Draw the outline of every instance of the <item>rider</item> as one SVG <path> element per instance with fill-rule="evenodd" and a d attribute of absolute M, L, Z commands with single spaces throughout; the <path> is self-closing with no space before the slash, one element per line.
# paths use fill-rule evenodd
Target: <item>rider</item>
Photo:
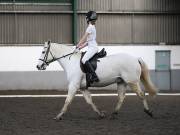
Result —
<path fill-rule="evenodd" d="M 99 79 L 94 70 L 90 62 L 88 61 L 98 52 L 98 48 L 96 40 L 96 32 L 95 23 L 97 19 L 97 15 L 95 11 L 89 11 L 86 15 L 86 19 L 88 26 L 85 33 L 82 37 L 77 45 L 76 49 L 81 49 L 85 47 L 86 46 L 88 46 L 87 52 L 85 54 L 82 59 L 82 63 L 86 65 L 84 66 L 90 71 L 91 75 L 92 76 L 90 78 L 92 82 L 98 82 L 99 80 Z"/>

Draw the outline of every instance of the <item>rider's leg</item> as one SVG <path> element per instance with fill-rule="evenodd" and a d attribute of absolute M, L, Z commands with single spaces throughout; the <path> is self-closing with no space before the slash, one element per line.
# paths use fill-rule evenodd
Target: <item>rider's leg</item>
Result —
<path fill-rule="evenodd" d="M 92 75 L 92 79 L 91 77 L 92 81 L 99 81 L 99 80 L 90 62 L 89 63 L 89 59 L 93 57 L 98 51 L 98 49 L 96 48 L 88 48 L 87 52 L 85 54 L 82 59 L 82 63 L 85 64 L 86 67 Z"/>
<path fill-rule="evenodd" d="M 86 61 L 85 64 L 86 67 L 91 74 L 92 75 L 90 79 L 91 79 L 92 82 L 95 82 L 93 81 L 98 82 L 99 80 L 99 79 L 94 70 L 94 69 L 89 61 Z"/>

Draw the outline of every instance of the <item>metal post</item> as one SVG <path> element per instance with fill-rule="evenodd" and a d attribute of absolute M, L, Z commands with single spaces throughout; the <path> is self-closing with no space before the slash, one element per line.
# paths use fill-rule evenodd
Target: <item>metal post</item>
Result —
<path fill-rule="evenodd" d="M 72 7 L 73 13 L 72 26 L 72 40 L 74 45 L 78 44 L 77 43 L 77 0 L 72 0 Z"/>

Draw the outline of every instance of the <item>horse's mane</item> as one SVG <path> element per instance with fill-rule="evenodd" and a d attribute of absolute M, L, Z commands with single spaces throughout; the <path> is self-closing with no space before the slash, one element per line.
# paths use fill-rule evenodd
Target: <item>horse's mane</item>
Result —
<path fill-rule="evenodd" d="M 73 51 L 74 49 L 74 47 L 69 45 L 61 44 L 55 43 L 51 43 L 52 46 L 58 50 L 63 50 L 63 52 L 69 53 Z"/>

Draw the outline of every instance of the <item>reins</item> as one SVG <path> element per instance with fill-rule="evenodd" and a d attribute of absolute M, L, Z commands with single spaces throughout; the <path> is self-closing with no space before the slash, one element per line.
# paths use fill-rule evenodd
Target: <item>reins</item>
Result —
<path fill-rule="evenodd" d="M 64 58 L 70 55 L 74 54 L 74 52 L 67 54 L 60 57 L 56 58 L 51 54 L 53 57 L 53 59 L 45 63 L 49 64 L 53 62 L 62 58 Z"/>

